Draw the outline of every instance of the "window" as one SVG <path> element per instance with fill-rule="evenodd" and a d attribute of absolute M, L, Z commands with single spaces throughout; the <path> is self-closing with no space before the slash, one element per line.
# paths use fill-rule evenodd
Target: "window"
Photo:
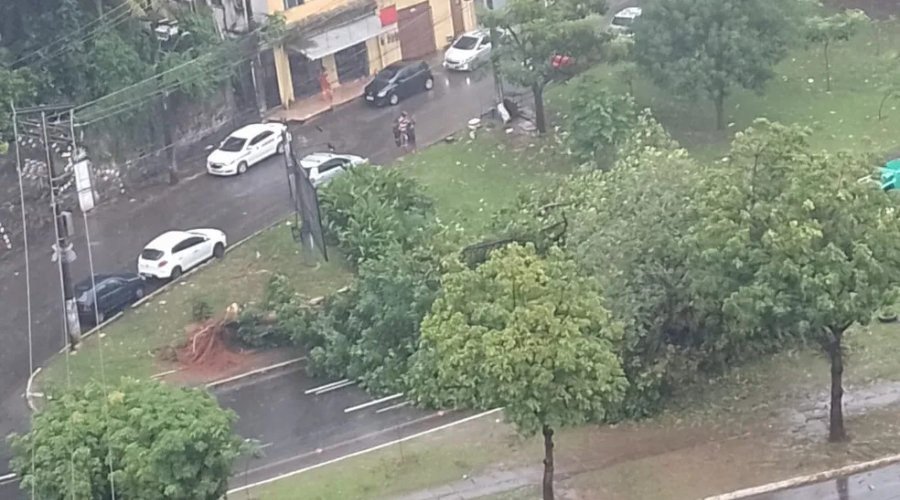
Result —
<path fill-rule="evenodd" d="M 304 0 L 284 0 L 284 9 L 286 10 L 304 4 Z"/>
<path fill-rule="evenodd" d="M 269 137 L 274 133 L 270 131 L 266 131 L 256 136 L 250 143 L 250 145 L 255 145 L 260 143 Z"/>
<path fill-rule="evenodd" d="M 319 166 L 318 170 L 320 174 L 327 172 L 337 167 L 340 167 L 343 163 L 343 159 L 334 159 L 326 162 Z"/>
<path fill-rule="evenodd" d="M 186 250 L 204 241 L 203 238 L 194 236 L 195 237 L 190 237 L 184 240 L 173 247 L 173 253 L 175 253 Z"/>
<path fill-rule="evenodd" d="M 242 150 L 246 142 L 246 139 L 232 136 L 226 139 L 220 146 L 219 149 L 226 152 L 238 152 Z"/>
<path fill-rule="evenodd" d="M 159 260 L 164 254 L 162 251 L 154 249 L 148 249 L 143 250 L 141 254 L 141 258 L 152 261 Z"/>

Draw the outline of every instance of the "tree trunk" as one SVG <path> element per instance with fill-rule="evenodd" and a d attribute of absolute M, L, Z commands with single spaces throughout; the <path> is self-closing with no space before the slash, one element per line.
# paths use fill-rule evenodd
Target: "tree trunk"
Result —
<path fill-rule="evenodd" d="M 543 93 L 544 87 L 541 85 L 533 85 L 532 88 L 534 98 L 535 116 L 535 124 L 537 129 L 540 134 L 546 133 L 546 128 Z"/>
<path fill-rule="evenodd" d="M 831 387 L 830 404 L 829 437 L 829 442 L 839 442 L 847 439 L 843 418 L 842 405 L 843 390 L 842 385 L 843 366 L 842 351 L 842 336 L 843 332 L 832 332 L 832 338 L 825 347 L 830 360 Z"/>
<path fill-rule="evenodd" d="M 829 53 L 829 42 L 826 40 L 824 44 L 824 54 L 826 77 L 826 91 L 830 92 L 831 90 L 830 62 Z"/>
<path fill-rule="evenodd" d="M 718 131 L 724 130 L 725 126 L 725 118 L 724 105 L 725 97 L 724 92 L 718 92 L 714 97 L 714 102 L 716 113 L 716 126 Z"/>
<path fill-rule="evenodd" d="M 553 482 L 554 470 L 554 456 L 553 458 L 554 448 L 553 437 L 554 431 L 549 426 L 543 426 L 544 448 L 545 454 L 543 480 L 542 486 L 543 500 L 554 500 Z"/>

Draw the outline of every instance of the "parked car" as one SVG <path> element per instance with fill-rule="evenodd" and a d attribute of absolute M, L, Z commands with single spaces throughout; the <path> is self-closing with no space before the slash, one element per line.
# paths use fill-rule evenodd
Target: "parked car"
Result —
<path fill-rule="evenodd" d="M 245 126 L 233 132 L 216 148 L 210 154 L 207 159 L 207 172 L 213 175 L 226 176 L 243 174 L 250 167 L 276 154 L 282 153 L 284 147 L 283 136 L 286 126 L 280 123 L 260 123 Z"/>
<path fill-rule="evenodd" d="M 491 45 L 490 32 L 486 30 L 479 30 L 466 33 L 457 38 L 446 51 L 444 55 L 443 66 L 451 70 L 464 71 L 470 71 L 489 61 L 492 47 Z"/>
<path fill-rule="evenodd" d="M 366 101 L 377 106 L 382 106 L 386 104 L 395 105 L 405 98 L 423 91 L 429 91 L 433 88 L 434 80 L 432 73 L 426 62 L 422 61 L 414 61 L 412 62 L 400 62 L 391 64 L 381 70 L 365 88 L 364 97 Z"/>
<path fill-rule="evenodd" d="M 636 19 L 640 17 L 642 13 L 642 9 L 639 7 L 629 7 L 620 11 L 614 15 L 610 24 L 610 28 L 612 32 L 627 35 L 633 35 L 632 26 Z"/>
<path fill-rule="evenodd" d="M 222 231 L 215 229 L 195 229 L 186 231 L 169 231 L 155 238 L 145 246 L 138 259 L 138 273 L 142 276 L 160 279 L 176 279 L 183 273 L 201 264 L 211 258 L 222 258 L 225 252 L 226 244 L 226 236 Z"/>
<path fill-rule="evenodd" d="M 143 278 L 137 274 L 131 273 L 122 273 L 118 274 L 100 274 L 82 281 L 74 285 L 77 306 L 79 317 L 84 324 L 99 324 L 103 322 L 113 314 L 141 299 L 144 295 L 146 284 Z M 97 305 L 95 311 L 95 300 Z"/>
<path fill-rule="evenodd" d="M 358 156 L 345 154 L 323 153 L 314 153 L 303 157 L 300 161 L 301 167 L 305 169 L 313 185 L 318 186 L 327 182 L 333 178 L 342 174 L 352 167 L 369 162 L 368 160 Z"/>

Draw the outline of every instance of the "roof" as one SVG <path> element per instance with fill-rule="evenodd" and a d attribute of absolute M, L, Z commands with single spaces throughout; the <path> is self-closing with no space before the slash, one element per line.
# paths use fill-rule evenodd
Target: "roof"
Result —
<path fill-rule="evenodd" d="M 888 161 L 885 165 L 885 168 L 891 170 L 896 171 L 900 171 L 900 158 L 899 158 Z"/>
<path fill-rule="evenodd" d="M 485 29 L 475 29 L 477 30 L 470 31 L 462 34 L 460 37 L 465 36 L 480 37 L 489 35 L 489 30 Z"/>
<path fill-rule="evenodd" d="M 191 233 L 184 231 L 168 231 L 158 236 L 149 242 L 145 247 L 146 248 L 161 250 L 170 250 L 173 245 L 192 235 Z"/>
<path fill-rule="evenodd" d="M 251 138 L 265 131 L 273 129 L 272 124 L 254 123 L 256 124 L 250 124 L 240 128 L 231 133 L 229 136 L 247 139 Z"/>
<path fill-rule="evenodd" d="M 311 168 L 319 165 L 330 159 L 340 156 L 332 153 L 316 152 L 318 153 L 312 153 L 303 157 L 300 161 L 301 165 L 305 168 Z M 302 165 L 305 163 L 310 164 L 315 164 L 313 165 Z"/>
<path fill-rule="evenodd" d="M 615 17 L 634 18 L 639 17 L 642 13 L 642 8 L 638 7 L 629 7 L 622 10 L 615 14 Z"/>

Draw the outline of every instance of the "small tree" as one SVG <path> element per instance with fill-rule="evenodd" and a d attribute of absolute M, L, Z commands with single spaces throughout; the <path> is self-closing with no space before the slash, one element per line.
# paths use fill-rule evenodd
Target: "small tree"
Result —
<path fill-rule="evenodd" d="M 722 130 L 725 125 L 725 101 L 735 86 L 759 91 L 773 75 L 773 66 L 786 55 L 794 14 L 790 1 L 780 0 L 661 0 L 647 5 L 635 25 L 635 58 L 640 67 L 660 86 L 687 97 L 706 95 L 715 105 L 717 129 Z"/>
<path fill-rule="evenodd" d="M 595 79 L 589 79 L 578 83 L 576 87 L 570 109 L 563 121 L 568 146 L 572 153 L 580 162 L 603 168 L 608 167 L 614 159 L 617 149 L 630 133 L 637 121 L 637 109 L 631 96 L 610 94 L 603 88 L 603 83 Z"/>
<path fill-rule="evenodd" d="M 542 434 L 544 441 L 543 499 L 553 499 L 554 450 L 553 432 L 565 426 L 603 420 L 611 409 L 620 402 L 627 385 L 617 351 L 623 328 L 610 318 L 593 281 L 580 277 L 575 265 L 553 249 L 545 260 L 530 247 L 512 246 L 495 252 L 488 261 L 475 269 L 464 268 L 443 276 L 443 292 L 422 324 L 422 336 L 410 379 L 413 395 L 418 401 L 437 407 L 483 409 L 504 407 L 506 415 L 520 433 L 527 435 Z"/>
<path fill-rule="evenodd" d="M 831 67 L 829 50 L 832 45 L 838 42 L 847 41 L 859 31 L 859 29 L 870 20 L 862 10 L 848 10 L 847 11 L 829 16 L 814 16 L 808 19 L 805 26 L 805 37 L 811 43 L 821 45 L 824 62 L 826 81 L 826 90 L 831 92 Z"/>
<path fill-rule="evenodd" d="M 502 75 L 511 82 L 531 89 L 534 99 L 536 127 L 540 133 L 546 132 L 546 126 L 543 93 L 546 86 L 558 72 L 552 61 L 555 55 L 565 55 L 579 62 L 595 53 L 603 40 L 597 28 L 597 20 L 585 17 L 591 14 L 603 14 L 606 9 L 605 0 L 590 0 L 586 2 L 578 2 L 574 0 L 510 0 L 503 9 L 490 10 L 483 13 L 482 21 L 486 27 L 497 30 L 503 33 L 494 49 L 494 56 L 500 63 L 499 68 Z"/>
<path fill-rule="evenodd" d="M 214 398 L 202 390 L 178 388 L 157 382 L 123 379 L 120 383 L 107 389 L 95 383 L 59 394 L 48 401 L 46 408 L 33 417 L 31 433 L 10 437 L 14 454 L 11 467 L 22 478 L 21 487 L 28 492 L 34 487 L 37 497 L 48 500 L 125 498 L 218 500 L 226 491 L 232 465 L 242 448 L 242 442 L 230 430 L 235 418 L 232 412 L 219 408 Z"/>

